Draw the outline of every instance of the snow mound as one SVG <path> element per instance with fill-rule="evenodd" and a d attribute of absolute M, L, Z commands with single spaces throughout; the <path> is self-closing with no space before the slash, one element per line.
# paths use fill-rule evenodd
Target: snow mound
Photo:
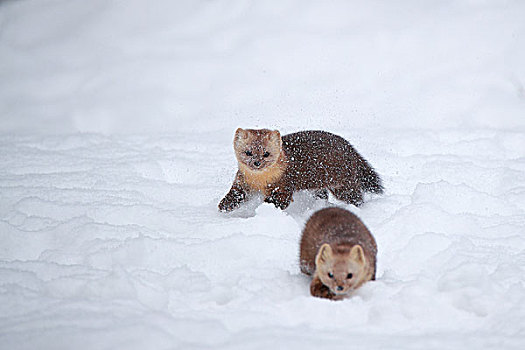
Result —
<path fill-rule="evenodd" d="M 345 206 L 363 219 L 378 241 L 378 278 L 341 303 L 311 298 L 308 277 L 299 274 L 298 249 L 301 230 L 310 214 L 321 207 L 343 203 L 315 200 L 307 193 L 298 193 L 287 211 L 281 211 L 257 198 L 235 213 L 224 214 L 217 212 L 218 201 L 227 191 L 234 172 L 229 144 L 180 142 L 184 134 L 152 139 L 148 137 L 115 137 L 85 134 L 67 137 L 3 137 L 1 142 L 0 285 L 2 348 L 81 348 L 104 348 L 108 345 L 131 348 L 259 348 L 276 341 L 291 348 L 312 345 L 360 344 L 373 349 L 397 343 L 400 347 L 441 346 L 461 349 L 463 343 L 486 348 L 495 341 L 509 347 L 523 344 L 525 308 L 524 238 L 525 207 L 515 199 L 523 199 L 525 188 L 524 158 L 467 154 L 407 154 L 393 152 L 414 136 L 397 132 L 390 145 L 378 145 L 368 158 L 385 177 L 386 194 L 369 198 L 362 207 Z M 454 134 L 436 132 L 441 141 L 428 140 L 428 149 L 443 150 L 471 133 Z M 501 174 L 501 188 L 478 180 L 479 173 L 489 173 Z M 504 150 L 505 132 L 499 132 L 500 137 L 483 142 Z M 214 170 L 207 167 L 212 149 L 225 149 L 214 162 Z M 376 131 L 366 139 L 388 137 Z M 440 172 L 444 165 L 457 171 Z"/>

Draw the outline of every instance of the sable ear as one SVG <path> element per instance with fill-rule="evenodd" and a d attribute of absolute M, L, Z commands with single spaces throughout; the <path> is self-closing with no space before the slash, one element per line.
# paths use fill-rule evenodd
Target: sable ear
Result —
<path fill-rule="evenodd" d="M 244 129 L 240 128 L 238 128 L 235 133 L 235 140 L 239 140 L 244 138 L 244 139 L 248 137 L 247 133 Z"/>
<path fill-rule="evenodd" d="M 332 259 L 332 250 L 330 246 L 331 245 L 324 243 L 320 248 L 316 257 L 316 266 L 318 266 L 327 262 Z"/>
<path fill-rule="evenodd" d="M 350 258 L 355 261 L 361 264 L 363 264 L 365 261 L 364 253 L 362 248 L 360 245 L 356 245 L 354 246 L 353 246 L 350 252 Z"/>
<path fill-rule="evenodd" d="M 248 138 L 248 132 L 245 130 L 241 128 L 238 128 L 235 133 L 233 145 L 235 150 L 238 150 L 244 147 L 246 143 L 246 139 Z"/>
<path fill-rule="evenodd" d="M 279 148 L 281 148 L 282 142 L 280 132 L 276 130 L 274 130 L 270 132 L 270 139 L 271 143 L 279 146 Z"/>

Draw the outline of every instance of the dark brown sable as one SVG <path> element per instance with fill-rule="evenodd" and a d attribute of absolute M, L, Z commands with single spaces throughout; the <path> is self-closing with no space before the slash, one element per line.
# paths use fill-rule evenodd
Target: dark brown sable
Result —
<path fill-rule="evenodd" d="M 303 231 L 300 246 L 300 267 L 302 272 L 313 277 L 310 287 L 310 291 L 313 296 L 335 300 L 343 299 L 352 291 L 358 288 L 367 281 L 375 279 L 377 247 L 375 240 L 370 232 L 358 217 L 346 210 L 339 208 L 325 208 L 314 213 L 307 222 Z"/>
<path fill-rule="evenodd" d="M 379 176 L 363 157 L 343 137 L 324 131 L 303 131 L 281 136 L 279 132 L 265 129 L 239 129 L 235 132 L 234 147 L 239 166 L 235 180 L 229 192 L 219 204 L 220 211 L 230 211 L 238 207 L 251 193 L 260 192 L 265 196 L 264 202 L 273 203 L 277 208 L 285 209 L 293 199 L 293 193 L 300 190 L 316 190 L 319 197 L 327 198 L 327 189 L 339 200 L 358 206 L 363 202 L 363 192 L 382 193 L 383 189 Z"/>

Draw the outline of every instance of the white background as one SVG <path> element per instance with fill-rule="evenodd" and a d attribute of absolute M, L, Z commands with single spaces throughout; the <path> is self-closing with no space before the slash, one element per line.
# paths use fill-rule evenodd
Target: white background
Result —
<path fill-rule="evenodd" d="M 520 349 L 525 347 L 525 5 L 523 1 L 213 1 L 22 0 L 0 2 L 0 349 L 255 349 L 264 348 L 459 349 L 476 348 Z M 361 208 L 314 200 L 306 193 L 296 194 L 294 203 L 284 212 L 255 200 L 233 214 L 219 214 L 216 205 L 229 188 L 236 168 L 231 141 L 236 127 L 276 128 L 284 134 L 305 129 L 324 129 L 346 137 L 383 177 L 386 194 L 369 198 Z M 360 216 L 378 241 L 378 278 L 341 303 L 310 297 L 307 279 L 298 269 L 298 244 L 302 227 L 311 213 L 327 205 L 342 205 Z"/>

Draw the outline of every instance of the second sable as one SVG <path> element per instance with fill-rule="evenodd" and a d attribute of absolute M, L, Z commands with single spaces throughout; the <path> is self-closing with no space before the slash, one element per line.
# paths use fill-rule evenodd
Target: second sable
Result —
<path fill-rule="evenodd" d="M 375 240 L 369 231 L 359 218 L 350 212 L 340 208 L 327 208 L 315 212 L 306 223 L 302 236 L 300 246 L 300 263 L 301 271 L 313 277 L 310 287 L 310 291 L 313 296 L 335 300 L 343 299 L 352 291 L 358 288 L 367 281 L 375 279 L 377 246 Z"/>
<path fill-rule="evenodd" d="M 382 193 L 383 189 L 378 175 L 362 156 L 342 137 L 323 131 L 303 131 L 286 135 L 282 137 L 279 132 L 266 129 L 245 129 L 238 128 L 234 137 L 234 148 L 239 168 L 232 187 L 219 204 L 220 211 L 230 211 L 237 208 L 253 193 L 259 192 L 263 194 L 265 202 L 273 203 L 278 208 L 285 209 L 293 199 L 293 192 L 301 190 L 316 190 L 318 196 L 327 198 L 329 190 L 338 199 L 357 206 L 362 203 L 364 192 Z"/>

